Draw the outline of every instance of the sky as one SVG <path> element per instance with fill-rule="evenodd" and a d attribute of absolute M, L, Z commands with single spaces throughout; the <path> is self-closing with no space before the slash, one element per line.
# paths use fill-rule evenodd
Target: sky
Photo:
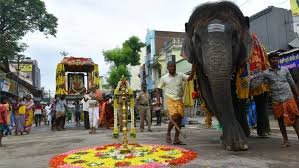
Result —
<path fill-rule="evenodd" d="M 54 14 L 58 19 L 58 24 L 56 38 L 51 36 L 46 37 L 41 33 L 37 32 L 29 33 L 23 38 L 22 42 L 24 42 L 29 46 L 26 50 L 24 54 L 29 57 L 38 61 L 38 64 L 41 71 L 41 85 L 47 90 L 55 91 L 55 72 L 56 66 L 63 58 L 60 54 L 61 51 L 66 51 L 71 56 L 92 58 L 95 63 L 99 64 L 100 75 L 106 76 L 109 69 L 109 64 L 104 61 L 102 51 L 112 49 L 116 47 L 120 47 L 123 42 L 133 35 L 138 36 L 144 43 L 147 30 L 184 31 L 184 24 L 188 19 L 195 7 L 200 4 L 209 1 L 203 0 L 44 0 L 48 12 Z M 232 0 L 240 7 L 244 15 L 250 16 L 270 6 L 281 7 L 281 8 L 290 9 L 290 4 L 289 0 Z"/>

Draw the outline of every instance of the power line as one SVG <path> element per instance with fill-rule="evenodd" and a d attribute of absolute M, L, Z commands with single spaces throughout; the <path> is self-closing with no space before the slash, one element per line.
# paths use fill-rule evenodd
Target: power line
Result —
<path fill-rule="evenodd" d="M 242 4 L 239 5 L 240 8 L 249 2 L 249 0 L 245 0 Z"/>
<path fill-rule="evenodd" d="M 277 5 L 283 4 L 287 2 L 288 1 L 290 0 L 284 0 L 282 1 L 280 0 L 280 2 L 276 2 L 272 0 L 271 1 L 265 0 L 268 4 L 269 3 Z"/>

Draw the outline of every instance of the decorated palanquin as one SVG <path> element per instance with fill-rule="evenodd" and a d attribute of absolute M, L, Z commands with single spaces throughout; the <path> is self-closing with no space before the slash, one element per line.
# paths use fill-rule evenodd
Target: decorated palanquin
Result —
<path fill-rule="evenodd" d="M 260 85 L 257 87 L 252 87 L 257 85 L 253 84 L 258 80 L 259 76 L 260 73 L 265 70 L 269 67 L 269 64 L 267 58 L 267 53 L 266 53 L 264 48 L 263 47 L 260 43 L 256 35 L 252 33 L 252 50 L 250 51 L 251 55 L 250 54 L 249 59 L 244 66 L 239 69 L 237 73 L 236 83 L 237 91 L 238 98 L 243 99 L 250 98 L 248 97 L 258 95 L 269 90 L 268 86 L 264 84 Z"/>
<path fill-rule="evenodd" d="M 56 95 L 77 95 L 81 94 L 86 90 L 91 89 L 89 88 L 94 88 L 98 89 L 100 84 L 99 75 L 99 70 L 98 65 L 93 62 L 91 58 L 71 57 L 64 57 L 64 59 L 57 65 L 56 74 Z M 85 80 L 85 76 L 87 76 L 87 81 Z"/>

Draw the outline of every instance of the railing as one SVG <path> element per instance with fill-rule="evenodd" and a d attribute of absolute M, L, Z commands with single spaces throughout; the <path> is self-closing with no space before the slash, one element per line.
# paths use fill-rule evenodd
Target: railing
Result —
<path fill-rule="evenodd" d="M 165 43 L 165 48 L 164 46 L 165 49 L 175 46 L 181 46 L 183 43 L 184 39 L 182 38 L 172 38 L 172 39 L 168 41 Z"/>

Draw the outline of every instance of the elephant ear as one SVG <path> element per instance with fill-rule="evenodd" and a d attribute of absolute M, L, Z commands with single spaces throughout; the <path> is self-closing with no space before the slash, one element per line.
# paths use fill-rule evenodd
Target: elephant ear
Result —
<path fill-rule="evenodd" d="M 244 17 L 246 25 L 245 30 L 243 30 L 243 34 L 240 43 L 240 49 L 238 58 L 236 66 L 237 68 L 238 69 L 244 66 L 248 61 L 251 55 L 253 45 L 252 44 L 252 40 L 253 42 L 252 36 L 249 30 L 250 26 L 249 21 L 249 17 Z"/>
<path fill-rule="evenodd" d="M 181 51 L 181 56 L 186 59 L 189 63 L 194 64 L 195 62 L 195 57 L 194 59 L 195 55 L 194 50 L 191 40 L 188 36 L 186 32 L 185 35 L 184 40 Z M 188 27 L 188 23 L 185 23 L 185 31 L 187 32 Z"/>

